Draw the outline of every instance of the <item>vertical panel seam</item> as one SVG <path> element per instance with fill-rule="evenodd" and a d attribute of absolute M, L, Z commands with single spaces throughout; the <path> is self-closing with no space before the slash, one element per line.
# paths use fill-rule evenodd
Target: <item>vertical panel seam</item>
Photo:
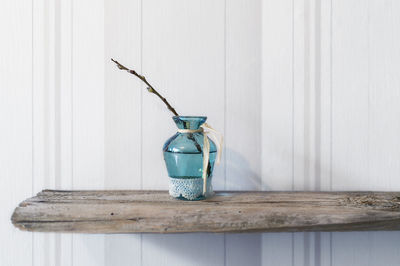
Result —
<path fill-rule="evenodd" d="M 296 233 L 291 233 L 291 251 L 292 255 L 291 262 L 292 266 L 295 266 L 294 253 L 294 234 Z"/>
<path fill-rule="evenodd" d="M 292 63 L 291 61 L 292 67 L 292 115 L 292 152 L 291 156 L 292 164 L 292 190 L 294 190 L 294 182 L 295 184 L 294 177 L 294 149 L 295 151 L 294 144 L 294 130 L 295 124 L 294 126 L 295 101 L 294 96 L 295 92 L 294 87 L 295 87 L 294 82 L 294 64 L 295 60 L 294 43 L 294 0 L 292 0 L 292 48 Z"/>
<path fill-rule="evenodd" d="M 225 232 L 223 236 L 224 251 L 223 257 L 224 261 L 224 266 L 228 265 L 227 264 L 226 255 L 226 234 Z"/>
<path fill-rule="evenodd" d="M 330 254 L 329 258 L 329 262 L 330 264 L 328 265 L 332 266 L 332 240 L 333 236 L 332 232 L 329 232 L 329 238 L 330 236 L 329 241 L 329 252 L 330 250 L 329 256 Z"/>
<path fill-rule="evenodd" d="M 330 126 L 329 128 L 330 132 L 329 136 L 330 140 L 329 145 L 329 182 L 329 190 L 332 191 L 332 180 L 333 158 L 333 78 L 332 80 L 333 74 L 333 0 L 330 0 L 330 45 L 329 58 L 330 56 L 329 65 L 330 63 L 329 69 L 330 91 L 330 106 L 329 110 L 330 114 Z M 329 234 L 329 265 L 332 266 L 333 262 L 333 234 L 331 231 Z"/>
<path fill-rule="evenodd" d="M 143 94 L 142 90 L 144 84 L 140 83 L 140 133 L 140 140 L 141 138 L 140 145 L 140 154 L 141 152 L 140 161 L 140 173 L 141 179 L 140 184 L 142 190 L 143 188 L 143 158 L 142 160 L 143 154 Z M 140 0 L 140 52 L 140 70 L 143 75 L 143 0 Z"/>
<path fill-rule="evenodd" d="M 61 86 L 60 73 L 61 75 L 60 66 L 60 60 L 61 38 L 60 36 L 61 32 L 61 23 L 60 19 L 61 13 L 60 7 L 61 3 L 60 0 L 56 0 L 55 3 L 54 23 L 55 23 L 54 31 L 55 39 L 55 47 L 54 51 L 55 57 L 55 72 L 54 87 L 55 91 L 54 96 L 55 105 L 54 103 L 55 113 L 54 117 L 55 129 L 55 136 L 54 134 L 55 142 L 54 140 L 55 146 L 54 148 L 55 152 L 55 168 L 54 166 L 55 174 L 55 187 L 60 189 L 61 177 L 61 170 L 60 166 L 61 160 L 61 147 L 60 149 L 61 141 L 61 117 L 60 119 L 61 109 L 60 101 L 61 93 Z"/>
<path fill-rule="evenodd" d="M 106 122 L 106 95 L 105 95 L 107 90 L 106 87 L 106 65 L 105 61 L 106 53 L 106 46 L 105 41 L 106 35 L 105 30 L 106 14 L 106 5 L 105 0 L 102 0 L 103 4 L 102 5 L 103 10 L 102 11 L 102 20 L 103 18 L 102 27 L 102 35 L 103 33 L 102 40 L 102 48 L 103 66 L 102 64 L 103 70 L 103 78 L 102 80 L 103 84 L 103 88 L 102 113 L 103 111 L 102 118 L 102 128 L 103 138 L 102 142 L 103 148 L 102 152 L 104 153 L 102 155 L 103 165 L 102 169 L 103 173 L 103 186 L 102 184 L 103 189 L 106 189 L 107 170 L 106 161 L 106 147 L 107 149 L 106 140 L 106 134 L 107 136 L 106 127 L 107 123 Z M 105 260 L 106 253 L 104 249 L 104 253 L 103 259 Z M 106 242 L 106 237 L 104 237 L 104 242 Z M 104 243 L 104 248 L 107 246 Z"/>
<path fill-rule="evenodd" d="M 226 85 L 227 77 L 227 63 L 226 65 L 227 59 L 227 27 L 227 2 L 228 1 L 224 0 L 224 60 L 223 64 L 224 66 L 224 75 L 223 79 L 224 87 L 224 136 L 226 140 L 227 118 L 226 120 L 227 108 L 227 83 Z M 226 190 L 227 184 L 227 160 L 226 145 L 224 145 L 224 190 Z M 226 257 L 227 250 L 226 245 L 226 234 L 225 232 L 223 236 L 224 252 L 224 266 L 226 266 L 227 262 Z"/>
<path fill-rule="evenodd" d="M 321 189 L 321 176 L 320 174 L 321 170 L 320 166 L 321 160 L 321 9 L 320 0 L 316 0 L 315 3 L 315 38 L 315 63 L 314 67 L 315 75 L 314 83 L 315 95 L 315 115 L 314 113 L 315 121 L 315 157 L 316 161 L 314 166 L 315 168 L 314 183 L 315 181 L 314 187 L 317 191 Z"/>
<path fill-rule="evenodd" d="M 70 43 L 71 50 L 70 59 L 70 86 L 71 96 L 70 103 L 71 115 L 70 119 L 71 133 L 71 166 L 70 164 L 71 170 L 71 189 L 73 189 L 74 185 L 74 133 L 73 135 L 74 127 L 73 119 L 74 115 L 74 106 L 73 101 L 74 95 L 73 72 L 73 55 L 74 51 L 73 47 L 74 35 L 73 36 L 74 30 L 74 17 L 73 12 L 74 4 L 73 6 L 74 0 L 71 0 L 70 11 L 70 21 L 71 25 L 70 38 L 71 36 Z M 72 234 L 70 243 L 71 247 L 71 255 L 70 262 L 71 266 L 73 266 L 74 262 L 74 248 L 73 250 L 74 242 L 74 237 Z"/>
<path fill-rule="evenodd" d="M 259 127 L 258 138 L 257 142 L 260 143 L 257 152 L 257 174 L 260 180 L 259 182 L 259 186 L 258 190 L 263 190 L 262 166 L 262 149 L 263 145 L 262 140 L 262 124 L 263 118 L 262 109 L 263 111 L 262 105 L 263 101 L 262 98 L 263 92 L 262 86 L 262 82 L 263 56 L 262 38 L 263 30 L 263 1 L 261 0 L 259 2 L 258 17 L 259 15 L 259 22 L 258 22 L 260 26 L 258 30 L 258 33 L 260 37 L 258 41 L 259 47 L 259 74 L 257 78 L 258 82 L 259 97 L 257 102 L 258 106 L 258 112 L 259 114 L 258 119 Z"/>
<path fill-rule="evenodd" d="M 50 17 L 50 13 L 49 0 L 44 0 L 44 13 L 43 17 L 44 31 L 44 44 L 42 48 L 44 59 L 43 69 L 44 79 L 43 86 L 44 92 L 42 96 L 43 98 L 43 108 L 42 113 L 44 120 L 43 124 L 40 125 L 44 127 L 43 133 L 41 136 L 40 144 L 43 151 L 43 156 L 44 176 L 40 177 L 44 179 L 44 185 L 47 186 L 50 182 L 50 145 L 49 141 L 50 122 L 50 105 L 50 101 L 49 97 L 50 91 L 50 75 L 49 71 L 50 59 L 49 47 L 50 39 Z"/>
<path fill-rule="evenodd" d="M 303 130 L 303 157 L 304 155 L 303 164 L 303 189 L 309 190 L 311 181 L 315 184 L 315 172 L 311 178 L 311 165 L 315 165 L 315 160 L 316 160 L 313 148 L 315 148 L 315 128 L 311 129 L 312 121 L 312 113 L 311 105 L 316 103 L 312 101 L 311 96 L 315 96 L 315 89 L 317 88 L 311 86 L 311 31 L 312 23 L 316 24 L 315 17 L 313 21 L 311 17 L 316 14 L 312 12 L 312 6 L 310 0 L 304 0 L 303 4 L 304 12 L 304 34 L 303 38 L 304 42 L 304 60 L 303 64 L 304 70 L 304 89 L 303 94 L 304 104 L 303 109 L 304 113 Z M 311 247 L 310 238 L 314 235 L 306 231 L 303 235 L 303 261 L 304 265 L 309 265 L 310 261 L 310 253 Z M 310 133 L 313 133 L 314 140 L 311 140 Z M 314 45 L 315 43 L 315 33 L 314 31 Z M 312 93 L 312 87 L 314 93 Z M 314 2 L 318 0 L 314 0 Z M 315 60 L 315 53 L 314 58 Z M 315 72 L 314 77 L 315 79 Z"/>
<path fill-rule="evenodd" d="M 370 163 L 370 148 L 371 144 L 370 143 L 371 136 L 370 127 L 371 129 L 370 122 L 371 113 L 370 106 L 370 2 L 371 1 L 367 0 L 367 85 L 367 108 L 368 112 L 367 114 L 368 120 L 367 147 L 367 167 L 368 183 L 369 181 L 368 187 L 371 191 L 371 179 L 370 168 L 371 170 Z"/>
<path fill-rule="evenodd" d="M 144 84 L 140 83 L 140 141 L 140 174 L 140 186 L 142 190 L 143 188 L 143 85 Z M 143 75 L 143 0 L 140 0 L 140 70 Z M 140 234 L 140 264 L 143 265 L 143 234 Z"/>
<path fill-rule="evenodd" d="M 329 173 L 330 181 L 330 190 L 332 190 L 333 186 L 333 178 L 332 174 L 333 164 L 333 0 L 331 0 L 330 3 L 330 150 L 330 175 Z"/>
<path fill-rule="evenodd" d="M 73 55 L 74 51 L 73 47 L 74 37 L 74 24 L 73 7 L 74 0 L 71 0 L 71 44 L 70 42 L 71 50 L 71 56 L 70 60 L 71 68 L 70 78 L 71 88 L 71 122 L 70 120 L 71 126 L 71 189 L 73 189 L 74 185 L 74 137 L 73 139 L 74 133 L 73 135 L 74 129 L 74 100 L 73 102 L 74 94 L 73 73 L 73 62 L 74 64 Z"/>
<path fill-rule="evenodd" d="M 304 74 L 303 87 L 304 85 L 303 96 L 304 101 L 303 110 L 304 114 L 303 129 L 303 167 L 303 189 L 310 189 L 310 138 L 310 99 L 311 92 L 310 94 L 310 12 L 310 0 L 303 0 L 304 18 L 304 24 L 303 26 L 304 34 L 303 38 L 304 42 L 303 71 L 304 69 L 303 76 Z"/>
<path fill-rule="evenodd" d="M 315 123 L 314 125 L 315 129 L 315 154 L 314 177 L 314 189 L 319 191 L 321 188 L 321 4 L 320 0 L 315 0 L 314 21 L 315 38 L 314 40 L 315 44 L 314 73 L 315 108 L 315 115 L 314 113 Z M 319 266 L 321 263 L 321 233 L 317 231 L 314 235 L 314 265 Z"/>
<path fill-rule="evenodd" d="M 227 13 L 226 8 L 227 10 L 227 4 L 226 0 L 224 0 L 224 60 L 224 75 L 223 79 L 224 85 L 224 136 L 226 140 L 226 129 L 227 123 L 226 119 L 227 107 L 227 91 L 226 80 L 227 73 L 226 60 L 227 56 L 226 47 L 227 47 L 226 42 L 227 34 L 226 30 L 227 26 Z M 226 150 L 226 145 L 224 145 L 224 188 L 226 191 L 226 183 L 227 179 L 226 174 L 226 165 L 227 161 Z"/>
<path fill-rule="evenodd" d="M 34 0 L 32 0 L 31 13 L 31 147 L 32 151 L 31 162 L 31 191 L 33 197 L 34 189 L 34 25 Z"/>
<path fill-rule="evenodd" d="M 61 103 L 61 63 L 60 59 L 61 47 L 61 4 L 60 0 L 56 0 L 54 6 L 54 39 L 55 37 L 54 46 L 55 44 L 54 51 L 54 68 L 55 72 L 54 87 L 55 92 L 54 95 L 54 128 L 55 132 L 54 137 L 54 154 L 55 158 L 54 163 L 54 169 L 55 179 L 54 184 L 55 188 L 60 188 L 61 180 Z M 54 263 L 59 266 L 61 263 L 61 243 L 60 234 L 56 233 L 53 237 L 54 243 Z"/>
<path fill-rule="evenodd" d="M 34 0 L 32 0 L 31 3 L 31 193 L 33 197 L 34 191 Z M 32 231 L 31 236 L 31 262 L 33 266 L 34 264 L 34 234 Z"/>
<path fill-rule="evenodd" d="M 292 67 L 292 118 L 292 127 L 291 131 L 292 137 L 292 154 L 291 158 L 292 162 L 291 161 L 292 173 L 292 190 L 294 190 L 294 182 L 295 184 L 294 173 L 294 136 L 295 132 L 294 127 L 294 117 L 295 99 L 294 94 L 295 96 L 294 89 L 294 65 L 295 61 L 294 42 L 294 0 L 292 0 L 292 12 L 291 13 L 292 19 L 292 63 L 291 61 Z M 291 262 L 292 266 L 296 265 L 295 264 L 294 259 L 294 240 L 295 234 L 291 232 Z"/>

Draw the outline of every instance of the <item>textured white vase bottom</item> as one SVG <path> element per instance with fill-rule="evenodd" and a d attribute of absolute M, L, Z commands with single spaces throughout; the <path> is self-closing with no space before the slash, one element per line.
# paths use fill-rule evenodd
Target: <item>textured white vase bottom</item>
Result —
<path fill-rule="evenodd" d="M 203 179 L 198 177 L 194 178 L 173 178 L 169 177 L 169 193 L 172 197 L 179 198 L 183 198 L 189 200 L 198 200 L 206 198 L 211 196 L 214 194 L 212 186 L 212 177 L 207 177 L 207 192 L 205 196 L 203 196 Z"/>

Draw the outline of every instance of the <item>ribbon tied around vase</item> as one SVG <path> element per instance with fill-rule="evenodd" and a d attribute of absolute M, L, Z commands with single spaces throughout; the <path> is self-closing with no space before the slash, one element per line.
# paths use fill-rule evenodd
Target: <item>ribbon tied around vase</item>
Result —
<path fill-rule="evenodd" d="M 222 150 L 223 141 L 223 137 L 221 133 L 216 130 L 206 123 L 203 123 L 199 129 L 191 130 L 193 129 L 178 129 L 177 131 L 180 133 L 194 133 L 203 132 L 203 149 L 202 147 L 203 153 L 203 167 L 202 171 L 203 187 L 203 195 L 205 195 L 207 191 L 207 169 L 209 165 L 210 145 L 208 138 L 208 136 L 213 140 L 217 148 L 217 155 L 215 164 L 216 162 L 217 166 L 220 162 Z"/>

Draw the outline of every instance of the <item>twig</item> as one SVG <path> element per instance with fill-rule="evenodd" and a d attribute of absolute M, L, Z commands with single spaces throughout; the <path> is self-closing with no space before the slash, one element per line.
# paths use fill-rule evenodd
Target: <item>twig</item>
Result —
<path fill-rule="evenodd" d="M 168 102 L 168 101 L 155 90 L 146 79 L 145 77 L 137 73 L 135 70 L 129 69 L 115 60 L 111 58 L 111 62 L 112 60 L 117 66 L 120 70 L 125 70 L 129 73 L 134 75 L 137 77 L 141 80 L 148 86 L 147 89 L 150 93 L 154 93 L 156 95 L 164 102 L 167 107 L 175 116 L 179 116 L 179 115 L 175 110 Z"/>

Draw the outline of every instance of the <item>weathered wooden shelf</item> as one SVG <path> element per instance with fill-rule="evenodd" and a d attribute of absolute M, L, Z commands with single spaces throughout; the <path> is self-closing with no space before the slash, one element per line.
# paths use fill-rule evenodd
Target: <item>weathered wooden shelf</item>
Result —
<path fill-rule="evenodd" d="M 15 226 L 23 230 L 45 232 L 119 233 L 173 233 L 196 232 L 278 232 L 309 231 L 349 231 L 372 230 L 400 230 L 400 192 L 219 192 L 213 197 L 204 201 L 183 201 L 170 198 L 166 191 L 62 191 L 44 190 L 33 197 L 22 202 L 15 210 L 12 216 L 12 221 Z"/>

